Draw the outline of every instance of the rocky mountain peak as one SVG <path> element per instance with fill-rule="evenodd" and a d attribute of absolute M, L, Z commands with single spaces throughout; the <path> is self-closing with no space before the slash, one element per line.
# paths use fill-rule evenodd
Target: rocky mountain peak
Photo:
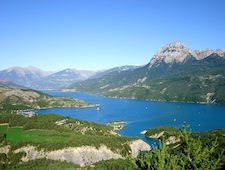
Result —
<path fill-rule="evenodd" d="M 221 57 L 225 57 L 225 55 L 224 51 L 220 50 L 222 49 L 215 49 L 217 50 L 207 49 L 209 48 L 202 50 L 196 50 L 194 51 L 196 59 L 200 60 L 205 58 L 210 55 L 214 53 L 215 54 L 219 55 Z"/>
<path fill-rule="evenodd" d="M 221 57 L 225 57 L 225 53 L 222 50 L 218 49 L 214 50 L 210 49 L 198 50 L 193 50 L 187 47 L 182 43 L 179 41 L 175 41 L 177 42 L 170 43 L 159 49 L 155 55 L 153 57 L 150 62 L 150 67 L 152 67 L 154 65 L 158 65 L 163 61 L 168 64 L 179 63 L 183 63 L 187 58 L 187 57 L 191 56 L 198 60 L 204 59 L 205 58 L 214 53 L 220 56 Z"/>
<path fill-rule="evenodd" d="M 183 48 L 186 46 L 180 41 L 174 41 L 176 42 L 169 43 L 164 47 L 168 48 Z"/>
<path fill-rule="evenodd" d="M 173 43 L 170 43 L 159 49 L 156 54 L 155 54 L 150 62 L 150 66 L 155 65 L 153 64 L 158 63 L 164 61 L 166 63 L 173 63 L 175 62 L 180 63 L 184 61 L 189 54 L 190 56 L 193 52 L 192 50 L 188 48 L 179 41 L 177 41 Z"/>

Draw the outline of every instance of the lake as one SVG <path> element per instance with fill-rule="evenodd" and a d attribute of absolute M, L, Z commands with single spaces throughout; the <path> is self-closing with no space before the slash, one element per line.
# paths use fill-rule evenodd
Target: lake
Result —
<path fill-rule="evenodd" d="M 109 98 L 91 95 L 83 93 L 75 92 L 43 91 L 46 93 L 56 96 L 67 96 L 81 99 L 89 103 L 93 103 L 100 104 L 100 110 L 96 110 L 96 107 L 88 108 L 54 108 L 37 110 L 36 113 L 55 113 L 60 114 L 74 118 L 102 123 L 107 123 L 114 120 L 123 120 L 127 121 L 123 129 L 119 131 L 119 134 L 126 136 L 136 136 L 151 144 L 153 141 L 140 134 L 142 130 L 159 126 L 166 125 L 172 126 L 178 128 L 182 127 L 183 122 L 187 122 L 190 126 L 193 131 L 205 131 L 216 128 L 225 128 L 225 105 L 207 104 L 196 104 L 192 103 L 172 102 L 151 101 L 141 100 L 125 99 L 115 98 Z"/>

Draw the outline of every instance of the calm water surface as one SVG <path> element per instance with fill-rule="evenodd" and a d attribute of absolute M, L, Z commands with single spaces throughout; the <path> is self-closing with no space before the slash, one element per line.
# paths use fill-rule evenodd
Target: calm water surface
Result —
<path fill-rule="evenodd" d="M 143 100 L 122 99 L 114 98 L 108 98 L 85 94 L 83 93 L 73 92 L 43 91 L 49 94 L 57 96 L 67 96 L 81 99 L 87 102 L 100 104 L 101 110 L 97 111 L 96 107 L 90 108 L 54 108 L 37 110 L 38 113 L 56 113 L 75 118 L 83 120 L 94 121 L 100 123 L 106 123 L 113 120 L 123 120 L 127 121 L 123 129 L 119 131 L 120 134 L 126 136 L 136 136 L 141 138 L 148 143 L 152 143 L 152 141 L 148 139 L 143 135 L 140 134 L 141 131 L 145 129 L 165 125 L 167 125 L 179 128 L 182 126 L 183 122 L 187 122 L 191 127 L 193 131 L 205 131 L 216 128 L 225 128 L 225 105 L 194 104 L 190 103 L 172 102 L 145 101 Z"/>

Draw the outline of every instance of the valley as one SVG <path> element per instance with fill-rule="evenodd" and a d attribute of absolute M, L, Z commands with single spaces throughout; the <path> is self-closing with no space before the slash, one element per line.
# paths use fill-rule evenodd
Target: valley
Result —
<path fill-rule="evenodd" d="M 192 161 L 186 161 L 186 155 L 191 154 L 182 145 L 190 149 L 205 147 L 205 155 L 209 150 L 213 150 L 212 156 L 204 158 L 206 162 L 213 161 L 211 165 L 220 169 L 224 164 L 224 156 L 217 156 L 224 154 L 218 149 L 224 146 L 224 129 L 217 128 L 224 128 L 224 106 L 216 104 L 225 104 L 225 70 L 225 53 L 220 50 L 193 50 L 186 47 L 180 42 L 173 42 L 159 49 L 148 64 L 143 66 L 123 66 L 101 71 L 95 71 L 68 69 L 56 72 L 48 72 L 32 67 L 13 67 L 0 72 L 0 155 L 1 161 L 0 166 L 5 169 L 29 168 L 38 163 L 42 163 L 54 170 L 57 166 L 64 168 L 95 169 L 109 169 L 117 167 L 121 169 L 127 168 L 134 169 L 155 169 L 159 165 L 151 163 L 145 159 L 165 159 L 161 161 L 182 161 L 186 164 L 164 164 L 165 167 L 175 166 L 182 169 L 186 166 L 197 166 Z M 186 121 L 194 131 L 193 132 L 177 129 Z M 200 153 L 195 152 L 198 156 L 193 155 L 193 159 L 198 160 Z M 162 154 L 171 155 L 171 158 L 163 158 Z M 202 168 L 204 160 L 199 160 Z M 215 122 L 208 122 L 213 118 Z M 174 155 L 180 155 L 179 159 Z M 215 163 L 216 157 L 220 157 Z M 213 104 L 209 106 L 204 103 Z M 195 138 L 200 138 L 196 142 Z M 201 103 L 201 105 L 193 103 Z"/>
<path fill-rule="evenodd" d="M 225 84 L 224 86 L 225 78 L 225 54 L 221 49 L 213 50 L 209 49 L 201 50 L 193 50 L 178 41 L 166 45 L 158 50 L 149 63 L 143 66 L 122 66 L 106 70 L 94 71 L 86 70 L 66 69 L 61 71 L 50 73 L 33 67 L 27 68 L 15 67 L 0 71 L 0 80 L 10 81 L 16 84 L 39 90 L 52 90 L 75 91 L 110 97 L 142 99 L 150 100 L 171 101 L 177 101 L 201 103 L 225 103 Z"/>
<path fill-rule="evenodd" d="M 223 38 L 225 34 L 225 1 L 168 0 L 106 0 L 55 0 L 0 0 L 0 170 L 225 170 L 225 44 Z"/>

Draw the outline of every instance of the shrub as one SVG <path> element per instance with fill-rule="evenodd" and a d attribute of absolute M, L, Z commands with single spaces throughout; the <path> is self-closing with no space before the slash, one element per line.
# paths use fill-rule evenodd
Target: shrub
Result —
<path fill-rule="evenodd" d="M 174 147 L 166 146 L 164 141 L 160 142 L 159 148 L 153 149 L 147 154 L 139 156 L 135 161 L 136 165 L 137 165 L 137 169 L 141 169 L 146 170 L 146 169 L 153 170 L 165 170 L 172 169 L 177 170 L 181 169 L 206 170 L 211 170 L 222 169 L 223 164 L 225 159 L 223 154 L 224 150 L 217 154 L 218 147 L 218 143 L 217 139 L 213 141 L 208 145 L 204 145 L 202 141 L 198 138 L 193 138 L 192 133 L 187 130 L 189 128 L 184 124 L 184 128 L 180 135 L 180 141 L 179 145 L 175 148 Z"/>

